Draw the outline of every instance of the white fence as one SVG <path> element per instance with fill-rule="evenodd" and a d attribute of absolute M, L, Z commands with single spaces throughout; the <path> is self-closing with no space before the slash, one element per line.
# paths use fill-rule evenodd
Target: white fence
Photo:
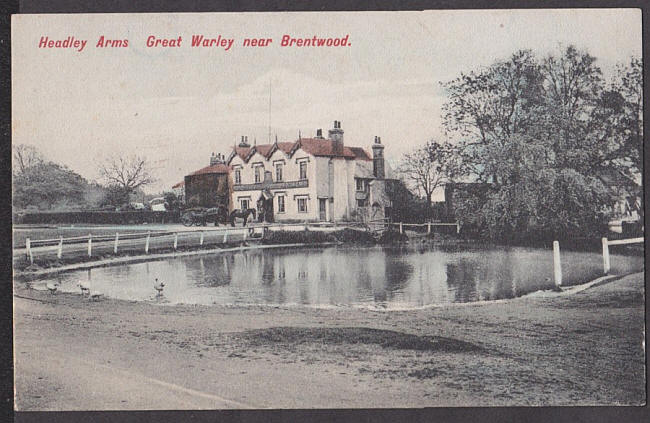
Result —
<path fill-rule="evenodd" d="M 317 231 L 333 231 L 346 228 L 368 229 L 367 225 L 351 223 L 342 223 L 319 222 L 311 223 L 251 225 L 244 227 L 225 227 L 205 228 L 183 231 L 156 231 L 129 233 L 121 233 L 117 232 L 113 235 L 89 235 L 75 237 L 34 240 L 27 238 L 25 242 L 25 250 L 19 249 L 14 252 L 20 255 L 23 251 L 32 264 L 36 255 L 44 256 L 51 255 L 60 259 L 66 254 L 85 255 L 92 257 L 101 254 L 116 254 L 125 249 L 131 251 L 140 251 L 147 254 L 153 249 L 171 249 L 176 250 L 180 247 L 194 247 L 212 244 L 242 243 L 253 239 L 261 239 L 265 231 L 277 231 L 281 230 L 294 231 L 312 230 Z"/>
<path fill-rule="evenodd" d="M 643 237 L 615 240 L 609 240 L 605 237 L 602 238 L 603 258 L 603 271 L 604 275 L 608 275 L 611 269 L 610 261 L 609 246 L 612 245 L 624 245 L 645 242 Z M 554 281 L 557 287 L 562 286 L 562 272 L 559 242 L 554 240 L 553 245 L 554 277 Z"/>

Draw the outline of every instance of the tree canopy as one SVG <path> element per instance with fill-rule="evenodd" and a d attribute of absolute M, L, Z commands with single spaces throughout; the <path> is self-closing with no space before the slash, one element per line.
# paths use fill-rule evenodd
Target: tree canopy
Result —
<path fill-rule="evenodd" d="M 477 225 L 492 238 L 511 238 L 518 235 L 565 236 L 572 234 L 587 235 L 601 230 L 621 190 L 613 190 L 612 184 L 624 185 L 627 192 L 638 190 L 633 181 L 642 173 L 642 103 L 641 62 L 633 58 L 630 64 L 620 67 L 613 81 L 605 81 L 594 57 L 570 45 L 557 54 L 539 58 L 530 51 L 518 51 L 507 60 L 498 62 L 487 68 L 466 74 L 443 84 L 449 99 L 443 107 L 443 122 L 446 133 L 455 143 L 454 155 L 459 159 L 454 170 L 458 178 L 486 184 L 489 188 L 483 201 L 472 201 L 467 197 L 457 203 L 457 218 L 464 224 Z"/>

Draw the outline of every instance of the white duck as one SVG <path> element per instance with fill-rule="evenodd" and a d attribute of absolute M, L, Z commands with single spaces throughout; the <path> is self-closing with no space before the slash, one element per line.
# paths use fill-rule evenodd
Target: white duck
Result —
<path fill-rule="evenodd" d="M 78 281 L 80 282 L 76 285 L 80 288 L 81 292 L 82 295 L 86 294 L 90 294 L 90 287 L 88 284 L 81 281 Z"/>
<path fill-rule="evenodd" d="M 159 296 L 162 295 L 162 292 L 164 288 L 165 284 L 162 282 L 158 282 L 158 280 L 156 277 L 155 281 L 154 288 L 157 292 L 158 297 Z"/>
<path fill-rule="evenodd" d="M 60 285 L 56 282 L 49 282 L 46 284 L 46 288 L 51 292 L 49 293 L 54 294 L 57 290 L 59 286 Z"/>

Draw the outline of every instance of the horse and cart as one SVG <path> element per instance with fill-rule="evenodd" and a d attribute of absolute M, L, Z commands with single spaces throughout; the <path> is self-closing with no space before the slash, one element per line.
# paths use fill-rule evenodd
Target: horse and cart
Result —
<path fill-rule="evenodd" d="M 254 220 L 256 217 L 256 209 L 252 208 L 244 210 L 237 209 L 229 213 L 225 207 L 221 206 L 207 208 L 205 207 L 195 207 L 184 210 L 181 215 L 181 223 L 185 226 L 207 226 L 208 223 L 214 223 L 214 227 L 220 224 L 235 226 L 235 220 L 239 218 L 243 219 L 243 225 L 245 227 L 251 214 Z"/>

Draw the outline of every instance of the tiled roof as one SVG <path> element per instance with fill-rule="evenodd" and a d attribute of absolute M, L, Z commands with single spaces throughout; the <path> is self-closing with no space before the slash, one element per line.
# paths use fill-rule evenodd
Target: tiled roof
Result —
<path fill-rule="evenodd" d="M 219 164 L 212 165 L 198 170 L 189 174 L 188 176 L 200 175 L 205 174 L 224 174 L 229 173 L 230 169 L 227 165 L 219 163 Z"/>
<path fill-rule="evenodd" d="M 173 189 L 184 187 L 185 184 L 184 181 L 182 181 L 172 186 L 172 190 Z"/>
<path fill-rule="evenodd" d="M 343 151 L 336 151 L 335 147 L 335 143 L 328 139 L 314 138 L 302 138 L 296 142 L 300 144 L 300 148 L 315 156 L 335 157 L 339 157 L 351 159 L 371 160 L 370 156 L 361 147 L 350 147 L 344 146 Z"/>
<path fill-rule="evenodd" d="M 336 157 L 351 159 L 371 161 L 372 157 L 368 154 L 366 150 L 360 147 L 350 147 L 344 146 L 342 151 L 336 151 L 335 146 L 332 140 L 321 138 L 302 138 L 294 142 L 277 142 L 278 149 L 288 154 L 299 147 L 305 151 L 315 156 Z M 273 149 L 274 144 L 261 144 L 253 147 L 233 147 L 233 152 L 245 161 L 249 158 L 253 148 L 264 157 L 268 158 Z"/>

